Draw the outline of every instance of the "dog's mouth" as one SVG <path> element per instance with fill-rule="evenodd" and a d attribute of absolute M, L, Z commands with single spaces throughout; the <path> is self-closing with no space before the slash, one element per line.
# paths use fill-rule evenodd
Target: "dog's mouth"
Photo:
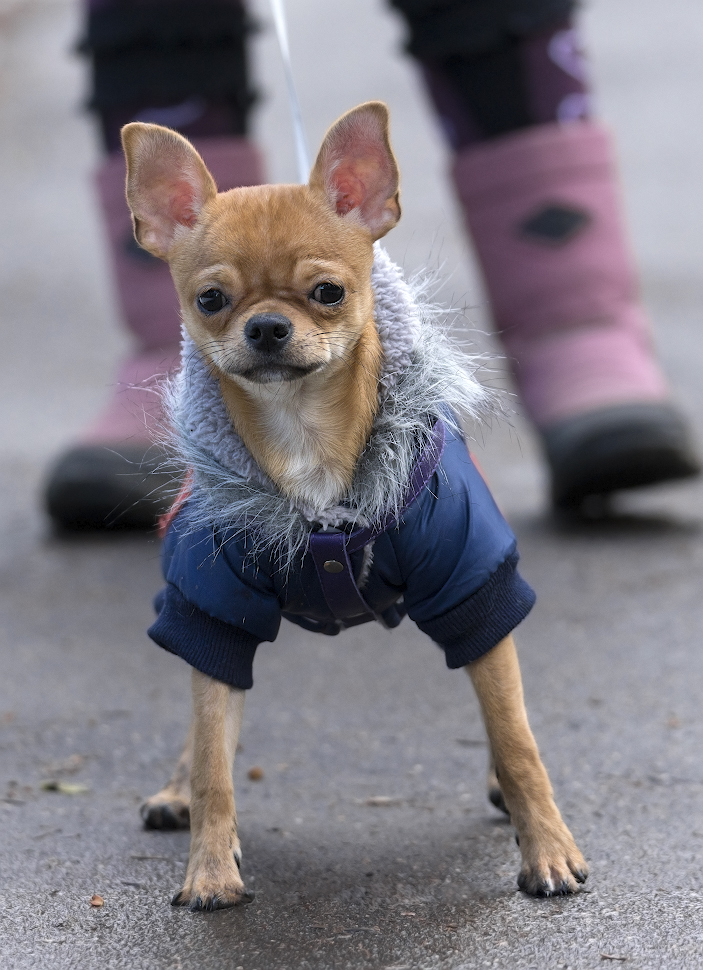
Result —
<path fill-rule="evenodd" d="M 322 363 L 316 363 L 305 366 L 289 364 L 266 362 L 237 371 L 235 375 L 253 383 L 263 384 L 292 382 L 299 380 L 320 369 Z"/>

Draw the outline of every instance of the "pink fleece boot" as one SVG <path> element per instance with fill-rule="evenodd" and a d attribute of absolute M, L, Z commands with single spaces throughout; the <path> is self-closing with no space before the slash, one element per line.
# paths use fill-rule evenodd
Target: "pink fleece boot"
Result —
<path fill-rule="evenodd" d="M 103 413 L 83 432 L 80 443 L 61 456 L 50 473 L 46 488 L 47 508 L 53 520 L 64 528 L 152 528 L 160 514 L 167 508 L 178 485 L 164 465 L 164 455 L 153 442 L 153 430 L 161 422 L 159 383 L 178 362 L 180 339 L 180 317 L 178 301 L 167 264 L 143 251 L 134 240 L 130 214 L 125 201 L 125 162 L 121 154 L 112 154 L 100 168 L 95 179 L 107 229 L 114 272 L 124 320 L 137 342 L 137 350 L 120 368 L 115 390 Z M 244 138 L 221 136 L 193 140 L 221 191 L 264 182 L 262 159 L 256 147 Z"/>
<path fill-rule="evenodd" d="M 670 401 L 669 391 L 654 354 L 647 318 L 639 299 L 638 283 L 625 237 L 609 135 L 599 124 L 586 122 L 540 125 L 465 149 L 455 158 L 454 179 L 483 269 L 496 326 L 507 351 L 526 411 L 540 430 L 552 472 L 552 500 L 559 507 L 577 507 L 586 496 L 697 474 L 699 467 L 690 447 L 686 425 Z"/>

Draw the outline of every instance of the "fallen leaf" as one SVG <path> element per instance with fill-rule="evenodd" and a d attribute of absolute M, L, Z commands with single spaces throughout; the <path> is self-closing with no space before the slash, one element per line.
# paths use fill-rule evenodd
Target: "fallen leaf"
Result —
<path fill-rule="evenodd" d="M 74 795 L 83 794 L 89 792 L 90 788 L 84 784 L 76 783 L 70 783 L 55 779 L 48 779 L 40 782 L 40 788 L 45 791 L 54 791 L 69 795 Z"/>
<path fill-rule="evenodd" d="M 96 908 L 102 907 L 104 905 L 104 901 L 103 897 L 95 893 L 90 900 L 90 906 Z"/>
<path fill-rule="evenodd" d="M 249 779 L 253 781 L 261 781 L 264 777 L 264 772 L 262 768 L 258 766 L 254 766 L 249 769 L 247 774 Z"/>

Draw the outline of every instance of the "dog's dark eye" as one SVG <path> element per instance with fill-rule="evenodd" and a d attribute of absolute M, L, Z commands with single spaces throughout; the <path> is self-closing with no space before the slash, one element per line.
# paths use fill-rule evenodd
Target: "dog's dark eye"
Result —
<path fill-rule="evenodd" d="M 311 295 L 313 300 L 324 305 L 333 305 L 341 302 L 345 294 L 343 287 L 331 282 L 327 281 L 316 286 Z"/>
<path fill-rule="evenodd" d="M 219 311 L 226 305 L 227 301 L 223 293 L 217 289 L 212 288 L 205 291 L 197 297 L 197 301 L 201 309 L 207 313 L 215 313 Z"/>

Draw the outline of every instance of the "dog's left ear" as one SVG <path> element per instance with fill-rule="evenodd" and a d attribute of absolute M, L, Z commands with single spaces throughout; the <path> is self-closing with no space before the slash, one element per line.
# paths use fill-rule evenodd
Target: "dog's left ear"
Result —
<path fill-rule="evenodd" d="M 177 132 L 157 125 L 134 122 L 122 128 L 122 140 L 127 161 L 127 200 L 133 216 L 135 237 L 142 247 L 159 258 L 167 259 L 172 246 L 184 228 L 193 228 L 204 205 L 217 195 L 216 185 L 199 154 L 191 144 Z"/>
<path fill-rule="evenodd" d="M 330 128 L 324 139 L 310 177 L 309 187 L 323 191 L 339 216 L 344 216 L 353 211 L 375 240 L 382 237 L 396 224 L 400 217 L 399 190 L 399 171 L 389 140 L 389 111 L 383 102 L 368 102 L 346 113 Z"/>

